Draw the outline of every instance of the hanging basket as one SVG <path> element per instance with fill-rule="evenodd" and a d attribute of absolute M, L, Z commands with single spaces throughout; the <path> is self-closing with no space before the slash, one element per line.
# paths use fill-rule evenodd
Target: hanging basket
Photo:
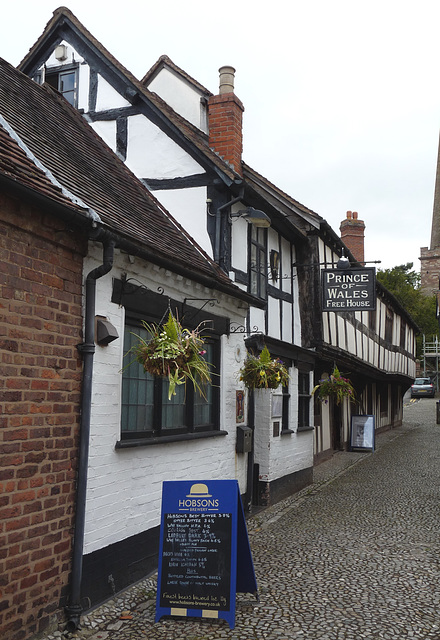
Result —
<path fill-rule="evenodd" d="M 348 398 L 350 402 L 356 402 L 355 391 L 349 379 L 342 376 L 341 375 L 338 368 L 334 366 L 333 372 L 328 378 L 324 378 L 320 380 L 319 384 L 315 386 L 312 392 L 321 402 L 326 403 L 328 402 L 329 398 L 333 398 L 338 406 L 344 398 Z"/>
<path fill-rule="evenodd" d="M 289 380 L 288 370 L 280 359 L 272 359 L 269 350 L 265 346 L 258 357 L 248 352 L 243 367 L 239 370 L 240 378 L 248 389 L 276 389 L 279 385 L 286 386 Z"/>
<path fill-rule="evenodd" d="M 168 396 L 169 400 L 176 393 L 176 385 L 186 384 L 188 380 L 192 382 L 195 388 L 202 396 L 206 398 L 204 387 L 211 379 L 209 364 L 203 357 L 206 353 L 204 340 L 200 335 L 200 326 L 191 331 L 183 327 L 170 311 L 167 322 L 161 325 L 142 322 L 143 327 L 149 332 L 151 338 L 145 339 L 135 334 L 139 341 L 131 350 L 137 362 L 143 365 L 144 371 L 159 377 L 168 378 L 169 383 Z"/>

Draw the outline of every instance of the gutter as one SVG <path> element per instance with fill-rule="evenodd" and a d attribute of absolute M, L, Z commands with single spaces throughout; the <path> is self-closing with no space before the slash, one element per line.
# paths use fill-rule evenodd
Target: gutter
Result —
<path fill-rule="evenodd" d="M 85 523 L 86 500 L 90 435 L 93 369 L 95 348 L 95 319 L 96 281 L 108 273 L 113 267 L 115 241 L 105 236 L 103 240 L 103 261 L 101 265 L 91 271 L 86 278 L 85 289 L 85 342 L 77 346 L 83 357 L 83 374 L 81 400 L 80 442 L 78 460 L 76 510 L 75 521 L 71 579 L 69 603 L 65 609 L 67 617 L 67 630 L 71 632 L 78 629 L 82 612 L 81 599 L 81 586 Z M 97 240 L 102 239 L 98 236 Z"/>

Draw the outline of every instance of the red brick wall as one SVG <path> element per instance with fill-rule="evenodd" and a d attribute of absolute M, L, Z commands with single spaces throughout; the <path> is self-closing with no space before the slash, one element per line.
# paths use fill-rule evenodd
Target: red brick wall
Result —
<path fill-rule="evenodd" d="M 65 223 L 0 194 L 0 535 L 0 637 L 4 640 L 19 640 L 31 637 L 54 623 L 62 589 L 68 584 L 71 556 L 71 536 L 73 523 L 81 373 L 82 367 L 76 347 L 82 339 L 82 256 L 86 242 L 75 233 L 67 232 Z"/>
<path fill-rule="evenodd" d="M 226 161 L 232 166 L 234 170 L 240 174 L 242 173 L 241 165 L 242 155 L 242 119 L 244 108 L 240 100 L 233 93 L 220 94 L 210 98 L 208 103 L 209 123 L 209 145 Z"/>
<path fill-rule="evenodd" d="M 355 212 L 348 211 L 346 219 L 341 222 L 340 227 L 341 239 L 353 255 L 357 262 L 363 264 L 365 259 L 364 254 L 364 243 L 365 225 L 363 221 L 358 219 L 358 214 Z"/>

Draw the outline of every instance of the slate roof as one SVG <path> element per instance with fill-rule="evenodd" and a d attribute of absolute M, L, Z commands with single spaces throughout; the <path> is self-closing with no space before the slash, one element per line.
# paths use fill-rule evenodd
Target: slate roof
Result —
<path fill-rule="evenodd" d="M 75 109 L 55 91 L 46 85 L 41 86 L 0 58 L 0 176 L 30 189 L 86 216 L 90 216 L 89 208 L 99 216 L 103 227 L 117 233 L 121 238 L 154 252 L 158 263 L 172 260 L 176 271 L 190 271 L 196 280 L 206 282 L 207 277 L 213 286 L 220 287 L 232 295 L 246 296 L 202 250 L 101 139 Z M 4 130 L 9 126 L 22 147 Z"/>

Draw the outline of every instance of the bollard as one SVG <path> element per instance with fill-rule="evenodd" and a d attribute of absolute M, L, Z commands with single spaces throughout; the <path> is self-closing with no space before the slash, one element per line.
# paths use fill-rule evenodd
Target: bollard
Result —
<path fill-rule="evenodd" d="M 436 423 L 439 424 L 440 424 L 440 401 L 437 401 L 436 404 Z"/>

